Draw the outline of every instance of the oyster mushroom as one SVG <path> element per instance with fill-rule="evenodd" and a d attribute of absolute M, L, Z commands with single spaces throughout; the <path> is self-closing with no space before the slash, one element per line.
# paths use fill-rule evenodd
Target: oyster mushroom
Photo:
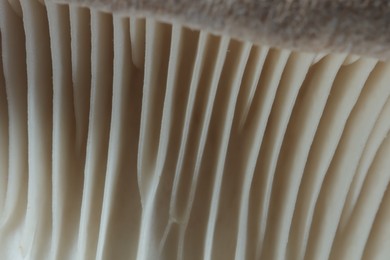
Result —
<path fill-rule="evenodd" d="M 329 259 L 389 259 L 390 225 L 387 220 L 390 216 L 390 140 L 387 136 L 390 128 L 389 6 L 379 1 L 192 1 L 108 1 L 62 0 L 0 0 L 0 259 Z"/>

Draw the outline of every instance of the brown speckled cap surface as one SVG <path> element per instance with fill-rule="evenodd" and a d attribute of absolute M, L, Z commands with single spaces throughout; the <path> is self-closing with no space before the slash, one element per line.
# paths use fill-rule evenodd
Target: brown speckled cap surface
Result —
<path fill-rule="evenodd" d="M 228 34 L 233 37 L 253 41 L 265 45 L 303 51 L 328 52 L 344 52 L 386 59 L 390 58 L 390 2 L 383 0 L 338 0 L 223 0 L 118 0 L 52 0 L 57 2 L 70 3 L 92 7 L 107 11 L 141 16 L 154 17 L 159 20 L 171 22 L 179 22 L 191 27 L 205 29 L 220 34 Z"/>

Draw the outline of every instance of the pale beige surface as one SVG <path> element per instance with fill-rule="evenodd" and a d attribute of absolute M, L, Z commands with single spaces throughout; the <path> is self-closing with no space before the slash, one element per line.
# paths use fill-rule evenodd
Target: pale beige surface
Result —
<path fill-rule="evenodd" d="M 152 259 L 385 259 L 390 258 L 390 159 L 390 63 L 353 55 L 294 52 L 213 35 L 203 31 L 191 30 L 178 24 L 164 24 L 151 19 L 131 18 L 48 2 L 44 5 L 34 0 L 20 0 L 20 12 L 5 0 L 0 1 L 0 259 Z"/>

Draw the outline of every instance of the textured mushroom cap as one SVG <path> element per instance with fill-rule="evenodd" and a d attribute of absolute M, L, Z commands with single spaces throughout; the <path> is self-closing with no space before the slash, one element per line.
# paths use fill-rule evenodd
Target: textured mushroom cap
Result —
<path fill-rule="evenodd" d="M 52 0 L 55 2 L 82 5 L 120 14 L 129 15 L 145 16 L 173 23 L 177 22 L 193 28 L 211 31 L 220 34 L 226 34 L 234 38 L 243 39 L 263 45 L 302 51 L 321 52 L 343 52 L 376 57 L 382 60 L 390 58 L 390 2 L 386 0 L 221 0 L 105 0 Z"/>
<path fill-rule="evenodd" d="M 255 44 L 245 38 L 239 40 L 213 34 L 206 30 L 193 30 L 178 22 L 165 23 L 154 20 L 151 13 L 146 18 L 106 13 L 93 9 L 32 0 L 0 0 L 0 259 L 224 259 L 388 259 L 390 255 L 390 170 L 390 119 L 390 63 L 353 54 L 303 52 Z"/>

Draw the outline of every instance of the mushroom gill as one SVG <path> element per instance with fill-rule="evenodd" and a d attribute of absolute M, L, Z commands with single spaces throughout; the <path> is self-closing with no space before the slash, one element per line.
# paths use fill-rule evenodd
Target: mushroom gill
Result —
<path fill-rule="evenodd" d="M 390 63 L 373 56 L 334 51 L 314 52 L 272 46 L 188 26 L 180 21 L 162 22 L 151 15 L 141 16 L 102 12 L 95 8 L 33 0 L 0 0 L 0 260 L 29 259 L 262 259 L 390 259 L 390 138 Z"/>

